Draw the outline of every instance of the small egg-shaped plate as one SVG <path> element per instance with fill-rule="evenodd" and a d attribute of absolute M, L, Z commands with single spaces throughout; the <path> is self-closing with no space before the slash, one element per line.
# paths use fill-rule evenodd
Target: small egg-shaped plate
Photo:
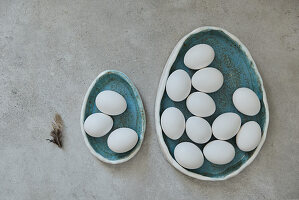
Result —
<path fill-rule="evenodd" d="M 221 28 L 208 26 L 210 27 L 201 27 L 188 34 L 180 40 L 172 52 L 162 73 L 157 93 L 155 108 L 155 116 L 156 130 L 160 145 L 163 152 L 168 161 L 179 171 L 189 176 L 199 179 L 212 181 L 225 180 L 236 175 L 252 162 L 259 152 L 266 138 L 267 131 L 269 120 L 269 113 L 266 95 L 262 79 L 255 63 L 247 48 L 243 45 L 239 39 L 227 31 Z M 161 114 L 166 108 L 174 106 L 182 111 L 186 120 L 192 116 L 186 106 L 186 100 L 179 102 L 173 102 L 168 96 L 165 90 L 165 87 L 168 76 L 174 71 L 178 69 L 184 69 L 191 77 L 196 71 L 186 67 L 184 63 L 184 56 L 188 50 L 198 44 L 208 44 L 215 50 L 215 57 L 213 61 L 209 66 L 216 68 L 221 71 L 224 77 L 224 81 L 223 85 L 218 91 L 209 94 L 214 100 L 216 104 L 216 111 L 212 116 L 205 118 L 211 125 L 216 117 L 225 112 L 233 112 L 239 114 L 242 120 L 242 124 L 248 121 L 254 120 L 261 126 L 262 132 L 262 138 L 257 148 L 250 152 L 244 152 L 238 149 L 234 137 L 228 141 L 234 146 L 236 154 L 234 158 L 230 163 L 223 165 L 216 165 L 210 162 L 205 159 L 202 167 L 193 170 L 185 169 L 176 162 L 174 158 L 174 149 L 177 144 L 187 141 L 192 142 L 185 133 L 177 140 L 173 140 L 167 137 L 163 132 L 161 128 L 160 121 Z M 239 87 L 246 87 L 252 89 L 257 95 L 261 103 L 261 110 L 256 116 L 247 116 L 237 111 L 233 104 L 232 99 L 233 92 Z M 205 144 L 195 144 L 202 150 Z M 213 135 L 210 141 L 215 140 Z M 193 87 L 191 92 L 196 91 Z"/>
<path fill-rule="evenodd" d="M 98 75 L 98 76 L 92 83 L 86 93 L 82 106 L 80 123 L 82 132 L 86 146 L 87 146 L 92 154 L 100 160 L 107 163 L 113 164 L 117 164 L 125 162 L 132 158 L 137 153 L 140 148 L 143 141 L 144 136 L 146 127 L 146 120 L 145 111 L 143 105 L 142 100 L 137 89 L 129 78 L 123 73 L 119 71 L 113 70 L 107 70 Z M 86 118 L 91 114 L 100 112 L 96 106 L 95 101 L 97 95 L 104 90 L 111 90 L 116 92 L 122 95 L 125 99 L 127 103 L 127 109 L 122 114 L 115 116 L 111 116 L 113 119 L 113 126 L 109 133 L 102 137 L 93 137 L 88 135 L 84 130 L 83 125 Z M 134 148 L 127 152 L 123 153 L 116 153 L 110 150 L 107 144 L 107 139 L 111 132 L 118 128 L 122 128 L 123 127 L 130 128 L 136 131 L 138 135 L 138 141 Z"/>

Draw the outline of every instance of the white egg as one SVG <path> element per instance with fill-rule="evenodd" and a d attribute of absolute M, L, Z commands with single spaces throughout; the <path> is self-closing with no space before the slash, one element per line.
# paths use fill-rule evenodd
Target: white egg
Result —
<path fill-rule="evenodd" d="M 180 69 L 175 71 L 168 77 L 166 85 L 166 91 L 171 100 L 176 101 L 176 102 L 184 100 L 189 94 L 191 90 L 191 81 L 190 77 L 186 71 Z"/>
<path fill-rule="evenodd" d="M 207 117 L 211 115 L 215 112 L 216 108 L 216 106 L 214 100 L 208 95 L 204 93 L 200 92 L 195 92 L 191 94 L 190 94 L 188 98 L 187 97 L 186 105 L 189 111 L 194 115 L 201 117 Z"/>
<path fill-rule="evenodd" d="M 211 64 L 214 59 L 215 55 L 215 53 L 212 47 L 206 44 L 200 44 L 194 46 L 188 50 L 184 57 L 184 63 L 188 68 L 193 69 L 200 69 L 206 67 Z"/>
<path fill-rule="evenodd" d="M 126 110 L 127 106 L 127 105 L 126 101 L 124 97 L 115 91 L 107 90 L 99 93 L 96 98 L 96 105 L 99 110 L 104 113 L 110 115 L 118 115 L 122 113 Z"/>
<path fill-rule="evenodd" d="M 174 156 L 176 161 L 183 167 L 189 169 L 196 169 L 202 166 L 204 159 L 203 155 L 200 149 L 194 144 L 190 142 L 182 142 L 177 145 L 174 150 Z"/>
<path fill-rule="evenodd" d="M 241 150 L 246 152 L 254 150 L 258 145 L 260 143 L 261 137 L 261 129 L 258 123 L 254 121 L 250 121 L 246 123 L 242 125 L 242 126 L 236 137 L 236 143 L 240 150 Z"/>
<path fill-rule="evenodd" d="M 211 93 L 216 91 L 220 89 L 223 84 L 223 76 L 221 72 L 218 69 L 210 67 L 208 67 L 197 71 L 192 77 L 192 84 L 195 89 L 199 91 L 207 93 Z"/>
<path fill-rule="evenodd" d="M 260 110 L 261 104 L 260 106 L 260 101 L 258 97 L 255 92 L 248 88 L 238 88 L 233 94 L 233 103 L 237 110 L 242 113 L 249 116 L 253 116 L 257 114 Z"/>
<path fill-rule="evenodd" d="M 240 128 L 241 124 L 241 119 L 239 115 L 235 113 L 227 112 L 229 113 L 224 113 L 218 116 L 214 121 L 212 125 L 212 131 L 214 136 L 218 139 L 223 140 L 227 140 L 235 136 L 238 132 Z"/>
<path fill-rule="evenodd" d="M 84 129 L 87 134 L 94 137 L 101 137 L 108 133 L 111 129 L 113 125 L 113 119 L 109 116 L 103 113 L 94 113 L 87 117 L 87 118 L 84 123 Z"/>
<path fill-rule="evenodd" d="M 203 150 L 203 153 L 206 159 L 212 163 L 220 165 L 226 164 L 232 161 L 235 155 L 235 150 L 233 146 L 229 143 L 225 141 L 219 140 L 216 140 L 212 141 L 205 146 Z"/>
<path fill-rule="evenodd" d="M 204 119 L 200 117 L 193 116 L 189 118 L 188 119 L 186 122 L 186 132 L 188 136 L 193 142 L 202 144 L 208 142 L 210 139 L 212 135 L 212 130 L 210 124 Z"/>
<path fill-rule="evenodd" d="M 130 150 L 136 145 L 138 140 L 138 136 L 136 132 L 132 129 L 128 128 L 119 128 L 115 130 L 109 135 L 109 136 L 107 140 L 108 147 L 114 152 L 118 153 L 122 153 L 126 152 Z"/>
<path fill-rule="evenodd" d="M 174 107 L 169 107 L 171 108 L 167 108 L 162 114 L 161 119 L 161 124 L 163 131 L 166 135 L 168 137 L 174 140 L 175 140 L 181 137 L 185 129 L 185 119 L 183 113 L 178 109 Z"/>

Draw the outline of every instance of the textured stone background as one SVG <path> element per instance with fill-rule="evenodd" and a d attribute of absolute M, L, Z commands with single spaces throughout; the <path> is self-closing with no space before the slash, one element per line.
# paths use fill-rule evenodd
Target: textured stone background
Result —
<path fill-rule="evenodd" d="M 0 200 L 23 199 L 29 200 L 52 199 L 195 199 L 299 199 L 299 120 L 299 0 L 247 1 L 225 0 L 189 1 L 185 0 L 165 1 L 132 0 L 128 1 L 47 0 L 0 0 L 0 131 Z M 236 177 L 224 182 L 207 182 L 195 180 L 178 172 L 164 159 L 155 133 L 154 106 L 156 91 L 162 70 L 170 53 L 180 38 L 194 29 L 205 25 L 221 26 L 234 34 L 247 46 L 256 62 L 265 84 L 270 108 L 270 123 L 267 139 L 259 155 L 252 164 Z M 81 106 L 85 92 L 92 81 L 100 72 L 107 69 L 117 69 L 127 74 L 139 89 L 146 109 L 148 122 L 145 140 L 138 155 L 125 164 L 115 166 L 104 164 L 92 156 L 85 145 L 80 130 L 79 122 Z M 49 134 L 51 120 L 56 112 L 61 113 L 66 125 L 63 151 L 45 140 Z"/>

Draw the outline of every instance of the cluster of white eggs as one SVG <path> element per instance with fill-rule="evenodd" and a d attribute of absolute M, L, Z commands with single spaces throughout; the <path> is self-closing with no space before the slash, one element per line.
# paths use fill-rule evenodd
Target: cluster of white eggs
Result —
<path fill-rule="evenodd" d="M 167 94 L 172 101 L 179 102 L 186 99 L 186 107 L 193 116 L 186 120 L 183 114 L 177 107 L 170 107 L 164 110 L 161 116 L 161 123 L 162 129 L 166 136 L 173 140 L 179 139 L 185 131 L 192 142 L 183 142 L 178 144 L 174 150 L 174 156 L 176 161 L 183 167 L 189 169 L 196 169 L 202 166 L 205 158 L 212 163 L 220 165 L 226 164 L 232 161 L 235 156 L 235 148 L 227 141 L 236 135 L 236 143 L 239 149 L 246 152 L 251 151 L 257 147 L 261 139 L 261 129 L 258 123 L 254 121 L 245 122 L 241 127 L 241 119 L 238 114 L 230 112 L 224 113 L 218 116 L 211 125 L 203 117 L 209 117 L 215 112 L 216 108 L 214 100 L 206 93 L 211 93 L 220 89 L 223 84 L 223 75 L 217 68 L 208 67 L 214 59 L 215 53 L 212 47 L 206 44 L 199 44 L 188 50 L 184 58 L 184 63 L 189 69 L 197 70 L 191 78 L 186 71 L 180 69 L 171 73 L 166 83 L 166 90 Z M 239 88 L 234 93 L 232 99 L 234 105 L 239 112 L 249 116 L 254 116 L 260 111 L 260 102 L 256 94 L 248 88 Z M 203 144 L 207 143 L 204 147 L 202 152 L 198 146 L 193 143 Z M 197 91 L 190 94 L 192 85 Z M 210 141 L 213 133 L 216 140 Z"/>
<path fill-rule="evenodd" d="M 125 98 L 117 92 L 109 90 L 106 90 L 99 93 L 96 98 L 95 102 L 97 107 L 102 113 L 94 113 L 87 117 L 84 123 L 84 129 L 87 134 L 93 137 L 101 137 L 105 135 L 112 129 L 113 125 L 113 120 L 111 116 L 121 115 L 127 108 L 127 104 Z M 110 133 L 108 137 L 107 142 L 108 147 L 115 153 L 123 153 L 128 151 L 132 149 L 136 144 L 138 140 L 138 136 L 136 132 L 132 129 L 128 128 L 119 128 Z"/>

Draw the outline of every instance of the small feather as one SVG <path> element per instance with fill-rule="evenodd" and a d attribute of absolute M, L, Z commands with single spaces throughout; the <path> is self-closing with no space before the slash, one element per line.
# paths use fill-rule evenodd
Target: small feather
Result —
<path fill-rule="evenodd" d="M 54 122 L 52 122 L 52 132 L 51 130 L 50 134 L 52 138 L 53 139 L 47 139 L 48 141 L 53 143 L 57 145 L 58 145 L 58 147 L 62 148 L 62 133 L 63 125 L 63 121 L 60 115 L 58 114 L 56 114 L 54 118 Z"/>

